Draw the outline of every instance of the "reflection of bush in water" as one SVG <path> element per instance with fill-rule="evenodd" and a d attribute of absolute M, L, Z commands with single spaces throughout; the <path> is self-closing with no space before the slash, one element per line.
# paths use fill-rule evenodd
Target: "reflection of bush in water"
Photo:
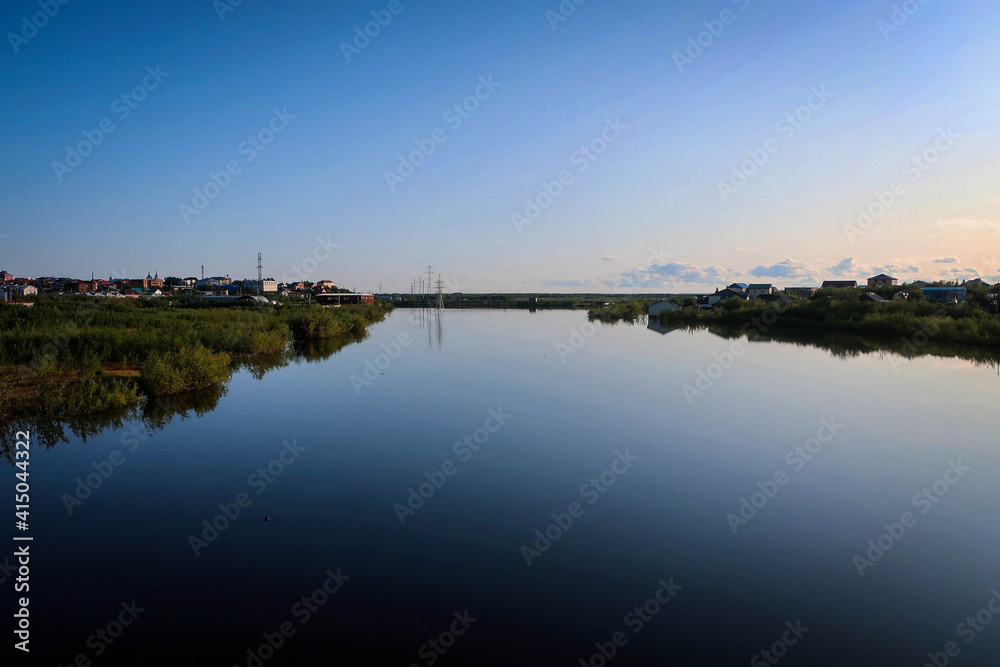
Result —
<path fill-rule="evenodd" d="M 224 385 L 217 385 L 197 391 L 180 394 L 163 399 L 150 399 L 139 405 L 133 403 L 125 407 L 84 414 L 74 414 L 58 409 L 45 413 L 0 420 L 0 452 L 9 460 L 13 460 L 12 446 L 17 431 L 27 431 L 31 433 L 32 446 L 40 445 L 49 448 L 61 443 L 68 443 L 71 436 L 84 442 L 106 431 L 123 429 L 131 422 L 139 422 L 150 432 L 162 429 L 177 416 L 183 419 L 193 416 L 201 416 L 215 409 L 219 401 L 228 391 Z"/>
<path fill-rule="evenodd" d="M 732 339 L 743 337 L 755 342 L 775 342 L 823 349 L 840 358 L 850 358 L 886 351 L 909 359 L 922 356 L 955 357 L 964 359 L 979 365 L 995 365 L 1000 363 L 1000 350 L 957 343 L 939 342 L 932 339 L 921 345 L 912 342 L 912 337 L 906 340 L 854 333 L 811 329 L 775 328 L 764 332 L 750 327 L 745 332 L 741 326 L 685 324 L 679 327 L 685 330 L 706 330 L 723 338 Z"/>

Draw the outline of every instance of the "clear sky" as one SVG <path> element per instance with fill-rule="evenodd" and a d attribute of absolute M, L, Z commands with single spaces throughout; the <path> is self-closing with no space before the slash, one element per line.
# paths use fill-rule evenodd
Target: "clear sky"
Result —
<path fill-rule="evenodd" d="M 0 214 L 0 267 L 19 276 L 195 276 L 255 277 L 259 251 L 268 277 L 332 281 L 360 289 L 409 290 L 412 278 L 432 264 L 457 291 L 704 291 L 736 281 L 808 286 L 832 278 L 863 278 L 884 270 L 902 279 L 987 276 L 1000 281 L 1000 107 L 1000 6 L 994 0 L 805 2 L 748 0 L 697 2 L 571 0 L 296 2 L 181 0 L 120 3 L 104 0 L 52 1 L 48 18 L 35 0 L 9 0 L 2 4 Z"/>

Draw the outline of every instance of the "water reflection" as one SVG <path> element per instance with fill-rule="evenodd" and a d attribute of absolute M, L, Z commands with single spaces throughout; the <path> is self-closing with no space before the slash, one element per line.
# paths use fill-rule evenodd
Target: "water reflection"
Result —
<path fill-rule="evenodd" d="M 977 365 L 996 366 L 1000 373 L 1000 350 L 990 348 L 929 340 L 920 344 L 904 339 L 885 338 L 857 333 L 803 329 L 787 329 L 763 331 L 751 328 L 745 331 L 742 326 L 708 325 L 680 325 L 673 327 L 664 327 L 655 319 L 651 319 L 647 328 L 660 334 L 666 334 L 676 330 L 693 331 L 705 331 L 726 339 L 746 338 L 753 342 L 775 342 L 824 349 L 837 358 L 847 359 L 872 354 L 888 354 L 910 359 L 924 356 L 953 357 L 968 360 Z"/>
<path fill-rule="evenodd" d="M 43 404 L 35 414 L 10 416 L 0 420 L 0 455 L 13 462 L 12 446 L 17 431 L 31 432 L 33 443 L 49 448 L 75 438 L 84 442 L 108 430 L 117 430 L 132 422 L 142 423 L 148 432 L 161 430 L 178 416 L 182 420 L 192 416 L 201 416 L 215 409 L 219 401 L 227 392 L 226 385 L 218 385 L 201 390 L 164 397 L 143 400 L 140 404 L 121 409 L 75 414 L 62 403 L 55 402 Z M 242 360 L 236 366 L 236 370 L 244 370 L 257 380 L 262 379 L 266 374 L 294 363 L 321 363 L 348 346 L 362 342 L 365 337 L 328 339 L 290 347 L 278 355 Z"/>

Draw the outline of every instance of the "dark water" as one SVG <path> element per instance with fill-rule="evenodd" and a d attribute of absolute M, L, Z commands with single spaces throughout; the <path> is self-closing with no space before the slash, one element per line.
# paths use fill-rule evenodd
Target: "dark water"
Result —
<path fill-rule="evenodd" d="M 589 327 L 582 312 L 452 311 L 421 321 L 399 310 L 363 341 L 316 363 L 301 361 L 258 378 L 241 372 L 212 411 L 171 417 L 150 438 L 139 420 L 31 454 L 31 664 L 70 665 L 82 653 L 93 664 L 153 664 L 540 665 L 918 665 L 929 664 L 998 665 L 1000 622 L 1000 559 L 1000 453 L 996 433 L 999 380 L 996 368 L 964 360 L 872 354 L 843 358 L 822 349 L 770 342 L 745 343 L 730 360 L 732 342 L 705 331 L 660 333 L 641 326 Z M 83 479 L 110 471 L 81 503 L 68 500 Z M 2 582 L 7 612 L 14 581 Z"/>

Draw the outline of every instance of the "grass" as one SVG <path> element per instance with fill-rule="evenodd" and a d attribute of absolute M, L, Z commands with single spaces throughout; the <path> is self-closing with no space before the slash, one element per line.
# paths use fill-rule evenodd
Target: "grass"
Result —
<path fill-rule="evenodd" d="M 383 319 L 387 311 L 384 305 L 360 305 L 329 309 L 313 305 L 210 304 L 163 299 L 138 300 L 96 299 L 84 297 L 45 297 L 30 308 L 0 303 L 0 421 L 30 414 L 64 417 L 135 405 L 145 397 L 168 396 L 223 384 L 237 368 L 265 369 L 279 365 L 293 347 L 323 346 L 323 342 L 365 336 L 368 326 Z"/>

